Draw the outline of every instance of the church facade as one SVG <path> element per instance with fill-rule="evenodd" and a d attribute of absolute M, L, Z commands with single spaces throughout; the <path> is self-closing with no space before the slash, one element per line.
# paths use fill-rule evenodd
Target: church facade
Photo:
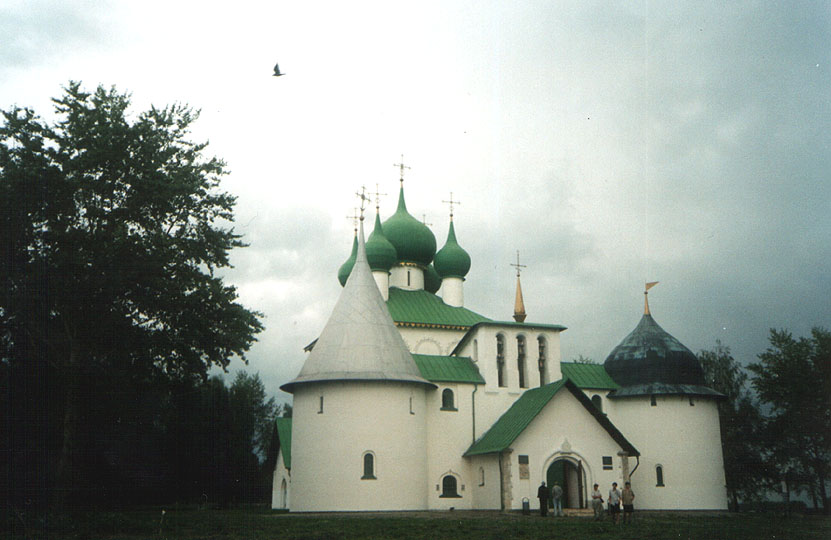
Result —
<path fill-rule="evenodd" d="M 407 212 L 402 181 L 397 211 L 383 223 L 377 211 L 372 233 L 364 242 L 363 219 L 354 239 L 352 253 L 337 275 L 344 288 L 328 322 L 312 344 L 299 375 L 281 388 L 293 394 L 293 418 L 276 420 L 277 461 L 273 480 L 272 507 L 295 512 L 478 509 L 517 510 L 527 501 L 538 507 L 537 489 L 541 482 L 563 486 L 565 508 L 589 508 L 592 485 L 599 484 L 604 495 L 613 483 L 631 482 L 639 509 L 727 509 L 717 401 L 724 397 L 706 386 L 702 369 L 693 353 L 665 331 L 653 320 L 647 303 L 639 324 L 609 355 L 603 365 L 561 362 L 560 335 L 567 328 L 557 324 L 526 322 L 518 272 L 515 321 L 496 321 L 465 308 L 463 286 L 472 262 L 457 240 L 452 212 L 446 244 L 437 251 L 434 233 Z"/>

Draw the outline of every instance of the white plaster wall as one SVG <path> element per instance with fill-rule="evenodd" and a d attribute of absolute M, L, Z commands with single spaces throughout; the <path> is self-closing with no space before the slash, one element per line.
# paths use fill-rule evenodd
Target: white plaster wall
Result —
<path fill-rule="evenodd" d="M 278 452 L 276 465 L 273 476 L 272 496 L 271 505 L 272 509 L 286 509 L 290 507 L 291 481 L 290 472 L 285 468 L 283 458 L 283 449 L 281 448 Z M 281 491 L 282 481 L 286 481 L 287 491 L 285 503 L 283 505 L 283 497 Z"/>
<path fill-rule="evenodd" d="M 424 272 L 419 266 L 398 263 L 391 268 L 389 285 L 407 290 L 424 290 Z M 409 285 L 407 278 L 409 272 Z"/>
<path fill-rule="evenodd" d="M 654 509 L 727 509 L 727 503 L 718 413 L 714 400 L 694 398 L 695 406 L 690 406 L 688 396 L 659 396 L 656 406 L 651 406 L 649 396 L 611 400 L 604 399 L 604 408 L 610 419 L 641 454 L 639 467 L 631 477 L 632 487 L 636 494 L 635 508 Z M 656 486 L 656 468 L 659 464 L 663 466 L 664 487 Z M 630 458 L 630 471 L 635 465 L 635 460 Z"/>
<path fill-rule="evenodd" d="M 581 462 L 585 472 L 586 492 L 590 494 L 592 485 L 597 482 L 605 496 L 614 481 L 622 484 L 621 458 L 616 455 L 622 450 L 608 433 L 567 389 L 561 389 L 511 446 L 512 494 L 512 509 L 521 509 L 523 496 L 530 500 L 532 508 L 540 508 L 536 493 L 541 482 L 545 481 L 548 467 L 558 458 L 562 457 Z M 519 455 L 529 455 L 529 480 L 519 480 Z M 602 470 L 602 456 L 613 457 L 613 470 Z"/>
<path fill-rule="evenodd" d="M 429 392 L 427 397 L 428 441 L 428 473 L 427 480 L 428 508 L 433 509 L 469 509 L 474 508 L 474 496 L 470 490 L 474 480 L 470 461 L 462 456 L 473 442 L 472 424 L 473 420 L 472 400 L 478 399 L 481 389 L 477 390 L 476 398 L 473 397 L 474 384 L 438 383 L 438 389 Z M 461 498 L 440 498 L 442 479 L 447 474 L 453 474 L 457 480 L 457 490 Z M 453 390 L 456 411 L 442 410 L 442 394 L 445 389 Z"/>
<path fill-rule="evenodd" d="M 444 302 L 448 305 L 458 307 L 464 307 L 463 280 L 464 279 L 456 277 L 443 278 L 441 287 L 439 291 Z"/>
<path fill-rule="evenodd" d="M 407 346 L 411 353 L 443 355 L 449 355 L 464 335 L 466 331 L 443 329 L 417 328 L 399 326 L 398 329 Z"/>
<path fill-rule="evenodd" d="M 500 497 L 500 488 L 498 455 L 485 455 L 469 458 L 472 477 L 471 486 L 469 490 L 473 496 L 473 508 L 481 510 L 497 510 L 501 508 Z"/>
<path fill-rule="evenodd" d="M 428 476 L 427 455 L 426 386 L 391 382 L 371 382 L 351 381 L 298 385 L 294 395 L 292 449 L 292 489 L 290 511 L 295 512 L 386 510 L 419 510 L 428 508 L 424 480 Z M 375 456 L 375 480 L 363 480 L 363 454 L 371 450 Z M 318 412 L 321 394 L 324 398 L 323 414 Z"/>
<path fill-rule="evenodd" d="M 378 287 L 384 301 L 387 301 L 389 298 L 389 272 L 385 271 L 373 271 L 372 274 Z"/>
<path fill-rule="evenodd" d="M 539 329 L 525 329 L 510 327 L 480 326 L 466 342 L 459 355 L 472 357 L 486 382 L 484 389 L 480 389 L 481 399 L 477 394 L 477 437 L 481 436 L 513 403 L 527 388 L 519 388 L 516 337 L 521 334 L 526 337 L 526 373 L 528 388 L 539 387 L 540 377 L 537 367 L 539 353 L 537 336 L 542 335 L 547 340 L 546 361 L 546 378 L 548 383 L 562 379 L 560 367 L 560 337 L 558 331 Z M 498 387 L 496 334 L 505 335 L 505 387 Z M 476 344 L 474 352 L 474 339 Z"/>

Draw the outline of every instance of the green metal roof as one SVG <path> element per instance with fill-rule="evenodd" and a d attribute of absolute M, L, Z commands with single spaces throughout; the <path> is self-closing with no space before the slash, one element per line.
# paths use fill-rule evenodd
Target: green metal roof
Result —
<path fill-rule="evenodd" d="M 582 389 L 600 389 L 615 390 L 620 388 L 608 374 L 603 365 L 597 364 L 573 363 L 561 363 L 561 369 L 563 377 L 571 380 L 578 387 Z"/>
<path fill-rule="evenodd" d="M 292 418 L 281 418 L 276 418 L 275 423 L 278 436 L 278 442 L 279 446 L 282 450 L 284 466 L 288 469 L 291 469 L 291 444 L 292 422 Z"/>
<path fill-rule="evenodd" d="M 465 456 L 493 453 L 501 451 L 509 447 L 513 442 L 539 413 L 551 399 L 565 384 L 565 380 L 561 380 L 544 386 L 528 390 L 521 395 L 514 403 L 494 424 L 490 429 L 467 450 Z"/>
<path fill-rule="evenodd" d="M 571 392 L 585 408 L 609 434 L 618 445 L 632 456 L 639 456 L 639 452 L 608 419 L 605 415 L 594 406 L 589 399 L 574 383 L 567 379 L 562 379 L 544 386 L 528 390 L 521 395 L 514 403 L 494 424 L 490 429 L 465 452 L 465 456 L 479 455 L 500 452 L 508 448 L 557 393 L 564 388 Z"/>
<path fill-rule="evenodd" d="M 485 384 L 485 381 L 470 358 L 464 357 L 412 354 L 413 357 L 423 377 L 432 382 L 451 382 L 481 384 Z"/>
<path fill-rule="evenodd" d="M 660 383 L 650 383 L 619 388 L 609 394 L 608 398 L 616 398 L 637 397 L 649 395 L 682 395 L 703 397 L 707 397 L 717 399 L 726 399 L 725 395 L 718 392 L 705 386 L 695 385 L 672 384 Z"/>
<path fill-rule="evenodd" d="M 491 320 L 463 307 L 455 307 L 445 304 L 441 298 L 424 290 L 409 291 L 390 286 L 387 304 L 390 314 L 395 322 L 399 326 L 442 328 L 465 330 L 478 323 Z"/>

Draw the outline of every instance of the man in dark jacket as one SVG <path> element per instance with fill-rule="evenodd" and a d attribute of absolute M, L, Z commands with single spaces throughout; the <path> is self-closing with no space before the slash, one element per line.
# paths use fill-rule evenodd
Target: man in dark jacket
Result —
<path fill-rule="evenodd" d="M 540 502 L 540 513 L 541 517 L 546 517 L 548 505 L 549 493 L 548 489 L 543 481 L 541 485 L 538 489 L 538 493 L 537 496 Z"/>

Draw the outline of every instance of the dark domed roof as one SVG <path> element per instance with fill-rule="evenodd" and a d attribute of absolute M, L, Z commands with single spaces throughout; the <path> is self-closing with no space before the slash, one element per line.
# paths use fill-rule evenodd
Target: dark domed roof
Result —
<path fill-rule="evenodd" d="M 340 266 L 338 273 L 338 279 L 341 285 L 344 287 L 355 263 L 357 254 L 358 247 L 357 230 L 356 232 L 353 241 L 352 251 L 348 259 Z"/>
<path fill-rule="evenodd" d="M 660 327 L 648 312 L 643 317 L 635 329 L 609 354 L 604 363 L 605 369 L 615 382 L 624 387 L 621 395 L 639 395 L 660 393 L 669 394 L 716 394 L 711 390 L 707 392 L 703 370 L 695 354 Z M 633 388 L 638 386 L 641 390 Z"/>
<path fill-rule="evenodd" d="M 459 245 L 456 239 L 453 221 L 451 219 L 447 240 L 445 246 L 435 254 L 434 265 L 438 273 L 442 278 L 449 277 L 453 277 L 464 278 L 470 269 L 471 261 L 469 254 Z"/>
<path fill-rule="evenodd" d="M 370 235 L 365 245 L 368 263 L 370 267 L 373 271 L 380 270 L 388 271 L 397 260 L 397 255 L 394 247 L 384 235 L 379 215 L 376 212 L 376 218 L 373 232 Z"/>
<path fill-rule="evenodd" d="M 399 262 L 413 262 L 426 266 L 430 264 L 436 252 L 436 242 L 435 237 L 428 227 L 416 219 L 408 213 L 404 199 L 403 186 L 400 191 L 398 207 L 395 213 L 382 224 L 385 236 L 395 248 Z"/>

